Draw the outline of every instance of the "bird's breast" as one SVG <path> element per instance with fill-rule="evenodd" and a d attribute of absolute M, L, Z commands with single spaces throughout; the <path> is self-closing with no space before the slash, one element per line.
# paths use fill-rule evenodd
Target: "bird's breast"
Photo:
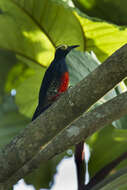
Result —
<path fill-rule="evenodd" d="M 61 75 L 61 79 L 60 82 L 61 80 L 60 85 L 58 91 L 58 93 L 61 93 L 66 91 L 68 87 L 69 83 L 69 73 L 68 72 L 64 72 L 62 76 Z"/>

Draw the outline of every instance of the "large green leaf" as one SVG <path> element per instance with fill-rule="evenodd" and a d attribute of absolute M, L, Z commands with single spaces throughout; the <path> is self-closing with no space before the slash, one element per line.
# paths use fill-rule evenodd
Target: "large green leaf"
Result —
<path fill-rule="evenodd" d="M 86 14 L 90 15 L 88 16 L 97 17 L 106 20 L 110 22 L 113 22 L 120 25 L 127 25 L 127 18 L 126 20 L 127 14 L 127 1 L 125 0 L 106 0 L 108 1 L 102 0 L 72 0 L 76 6 Z M 113 15 L 112 13 L 113 11 Z"/>
<path fill-rule="evenodd" d="M 0 9 L 2 12 L 0 15 L 0 23 L 1 27 L 0 40 L 0 47 L 9 50 L 11 50 L 20 56 L 31 60 L 36 63 L 46 65 L 50 63 L 53 58 L 54 46 L 62 43 L 71 44 L 80 44 L 80 48 L 83 49 L 84 43 L 82 32 L 79 22 L 73 14 L 69 9 L 65 9 L 61 4 L 57 4 L 49 0 L 42 0 L 44 1 L 36 0 L 32 0 L 34 1 L 28 0 L 23 1 L 11 0 L 0 0 Z M 9 33 L 7 32 L 9 27 Z"/>
<path fill-rule="evenodd" d="M 13 51 L 15 54 L 29 59 L 36 63 L 45 65 L 46 63 L 50 62 L 53 57 L 53 46 L 52 44 L 46 35 L 40 28 L 37 23 L 33 20 L 25 10 L 21 9 L 21 7 L 12 0 L 8 0 L 4 1 L 5 0 L 0 0 L 0 9 L 2 10 L 2 14 L 0 14 L 0 23 L 1 27 L 0 40 L 0 47 L 4 49 Z"/>
<path fill-rule="evenodd" d="M 90 17 L 89 19 L 83 14 L 78 15 L 76 12 L 77 17 L 79 20 L 83 29 L 85 37 L 86 37 L 86 50 L 89 51 L 94 51 L 94 52 L 101 62 L 105 60 L 107 58 L 119 48 L 126 43 L 127 43 L 127 29 L 126 27 L 122 28 L 112 24 L 97 20 L 90 20 Z"/>
<path fill-rule="evenodd" d="M 65 43 L 68 44 L 80 44 L 80 48 L 83 49 L 84 47 L 84 43 L 81 26 L 80 25 L 78 21 L 73 14 L 69 9 L 64 7 L 63 5 L 59 3 L 55 3 L 55 1 L 49 0 L 32 0 L 34 1 L 28 0 L 23 1 L 15 0 L 14 0 L 20 7 L 32 17 L 36 24 L 40 26 L 40 28 L 47 36 L 54 46 Z"/>

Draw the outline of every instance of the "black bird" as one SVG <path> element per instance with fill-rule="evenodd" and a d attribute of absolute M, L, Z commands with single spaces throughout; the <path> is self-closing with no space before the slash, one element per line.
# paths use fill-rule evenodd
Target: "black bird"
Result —
<path fill-rule="evenodd" d="M 40 89 L 39 95 L 39 99 L 37 107 L 34 114 L 33 115 L 32 120 L 36 119 L 37 117 L 53 104 L 56 99 L 59 98 L 59 95 L 67 90 L 69 83 L 69 74 L 67 66 L 65 59 L 67 54 L 74 48 L 78 47 L 78 45 L 71 46 L 63 45 L 62 45 L 57 48 L 56 49 L 54 60 L 51 63 L 44 76 Z M 75 160 L 77 171 L 78 186 L 78 190 L 80 190 L 82 186 L 83 188 L 84 182 L 84 178 L 85 172 L 84 165 L 83 148 L 84 142 L 82 142 L 77 145 L 76 144 L 75 156 Z"/>
<path fill-rule="evenodd" d="M 61 93 L 66 91 L 68 87 L 69 83 L 69 75 L 67 65 L 65 59 L 66 55 L 74 48 L 79 47 L 76 45 L 72 46 L 62 45 L 58 47 L 57 46 L 54 59 L 47 70 L 45 74 L 40 88 L 38 105 L 32 118 L 33 121 L 36 117 L 37 117 L 44 111 L 58 98 Z"/>

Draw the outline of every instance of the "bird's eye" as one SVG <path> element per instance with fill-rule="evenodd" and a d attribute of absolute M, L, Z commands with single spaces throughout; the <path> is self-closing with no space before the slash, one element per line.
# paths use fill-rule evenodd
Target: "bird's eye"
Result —
<path fill-rule="evenodd" d="M 57 49 L 65 50 L 69 47 L 68 46 L 64 44 L 65 45 L 61 45 L 56 48 Z"/>

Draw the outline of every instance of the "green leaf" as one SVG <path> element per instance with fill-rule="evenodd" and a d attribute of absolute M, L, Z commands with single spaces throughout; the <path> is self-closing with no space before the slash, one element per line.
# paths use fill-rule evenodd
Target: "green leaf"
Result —
<path fill-rule="evenodd" d="M 31 60 L 36 63 L 45 65 L 51 61 L 53 57 L 53 50 L 54 50 L 53 46 L 50 41 L 46 35 L 40 28 L 37 24 L 29 15 L 25 10 L 21 9 L 21 8 L 14 0 L 12 1 L 8 0 L 4 1 L 5 0 L 0 0 L 0 9 L 2 10 L 2 14 L 0 14 L 0 23 L 1 27 L 0 40 L 0 47 L 6 50 L 10 50 L 14 52 L 15 54 L 26 58 Z M 8 29 L 9 27 L 9 31 L 8 33 Z"/>
<path fill-rule="evenodd" d="M 125 174 L 125 172 L 122 174 L 120 174 L 114 179 L 105 185 L 104 187 L 98 189 L 103 190 L 110 190 L 108 189 L 113 190 L 117 190 L 115 189 L 120 190 L 126 190 L 127 188 L 127 179 L 126 181 L 127 177 L 127 171 Z"/>
<path fill-rule="evenodd" d="M 127 129 L 127 115 L 124 116 L 120 118 L 120 119 L 113 122 L 113 124 L 116 128 L 121 129 Z M 116 95 L 118 95 L 126 91 L 127 91 L 127 88 L 124 82 L 121 82 L 115 89 Z"/>
<path fill-rule="evenodd" d="M 115 24 L 122 25 L 127 25 L 127 19 L 126 21 L 127 13 L 127 1 L 125 0 L 116 0 L 118 1 L 110 0 L 107 1 L 103 0 L 72 0 L 77 7 L 86 14 L 90 15 L 88 16 L 97 17 L 106 20 L 110 22 L 114 22 Z M 112 12 L 114 10 L 116 11 L 114 11 L 112 15 Z"/>
<path fill-rule="evenodd" d="M 10 70 L 16 62 L 16 58 L 14 54 L 11 52 L 0 49 L 0 104 L 2 101 L 2 96 L 4 95 L 5 91 L 5 86 L 8 76 L 8 72 L 9 74 Z"/>
<path fill-rule="evenodd" d="M 86 50 L 89 51 L 93 51 L 101 62 L 105 60 L 107 58 L 119 48 L 127 42 L 127 29 L 126 27 L 122 28 L 112 24 L 107 23 L 103 21 L 93 20 L 88 19 L 84 14 L 78 15 L 76 12 L 77 17 L 79 20 L 84 32 L 84 36 L 86 37 Z"/>
<path fill-rule="evenodd" d="M 127 115 L 124 116 L 120 118 L 120 119 L 113 122 L 113 126 L 114 126 L 118 129 L 127 129 Z"/>
<path fill-rule="evenodd" d="M 84 78 L 91 72 L 96 68 L 98 67 L 98 66 L 97 60 L 94 59 L 94 54 L 91 54 L 87 52 L 81 52 L 74 50 L 72 50 L 67 56 L 66 61 L 68 66 L 70 82 L 70 86 L 74 86 Z"/>
<path fill-rule="evenodd" d="M 28 65 L 21 62 L 16 63 L 18 64 L 14 64 L 14 65 L 10 70 L 8 74 L 7 79 L 5 85 L 5 90 L 6 92 L 10 92 L 12 89 L 16 89 L 24 80 L 32 76 L 35 72 L 34 70 L 27 66 Z"/>
<path fill-rule="evenodd" d="M 116 129 L 110 125 L 105 127 L 101 130 L 97 132 L 88 139 L 87 142 L 88 143 L 90 147 L 91 155 L 89 163 L 89 172 L 91 177 L 95 175 L 96 173 L 97 172 L 109 163 L 115 159 L 119 156 L 124 152 L 127 151 L 126 144 L 127 134 L 127 130 Z"/>
<path fill-rule="evenodd" d="M 14 0 L 21 8 L 31 16 L 36 24 L 39 25 L 41 30 L 43 31 L 54 46 L 59 46 L 57 45 L 65 43 L 69 45 L 74 44 L 80 44 L 80 49 L 84 49 L 84 40 L 82 32 L 82 28 L 81 28 L 80 24 L 70 9 L 66 8 L 60 3 L 50 0 L 40 0 L 36 0 L 30 1 L 32 0 L 26 0 L 22 2 L 21 0 Z"/>
<path fill-rule="evenodd" d="M 17 87 L 19 88 L 16 88 L 16 103 L 18 106 L 20 112 L 24 115 L 30 118 L 32 117 L 33 113 L 34 112 L 37 105 L 39 91 L 42 80 L 44 75 L 44 71 L 42 70 L 37 70 L 34 75 L 25 80 L 21 83 L 22 84 Z"/>
<path fill-rule="evenodd" d="M 19 113 L 17 108 L 15 104 L 14 103 L 14 98 L 11 96 L 6 96 L 8 97 L 4 97 L 3 103 L 1 104 L 0 109 L 0 148 L 6 144 L 10 142 L 10 140 L 22 130 L 26 125 L 29 121 L 29 120 L 24 117 L 24 116 Z"/>
<path fill-rule="evenodd" d="M 50 64 L 54 54 L 54 47 L 61 43 L 72 44 L 80 44 L 80 48 L 83 49 L 84 47 L 84 42 L 82 30 L 79 23 L 77 19 L 74 15 L 70 10 L 65 8 L 60 4 L 54 2 L 50 0 L 43 0 L 43 4 L 41 0 L 32 0 L 34 1 L 28 0 L 23 1 L 11 0 L 13 1 L 8 0 L 4 1 L 5 0 L 0 0 L 0 10 L 3 12 L 0 15 L 1 34 L 0 35 L 0 47 L 4 49 L 13 51 L 17 55 L 26 58 L 31 61 L 38 64 L 43 64 L 41 65 L 46 66 Z M 9 33 L 7 32 L 9 27 Z"/>

